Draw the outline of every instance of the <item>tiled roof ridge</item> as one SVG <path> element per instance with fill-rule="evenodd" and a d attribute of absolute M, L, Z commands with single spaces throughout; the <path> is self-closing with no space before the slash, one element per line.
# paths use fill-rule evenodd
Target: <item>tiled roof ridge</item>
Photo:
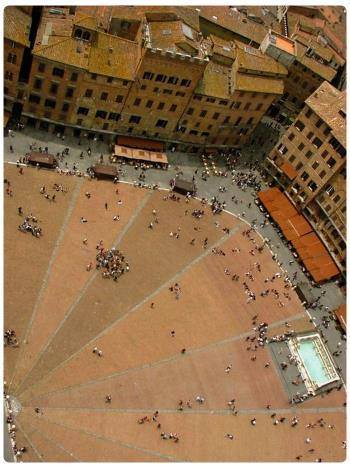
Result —
<path fill-rule="evenodd" d="M 50 44 L 44 44 L 36 45 L 34 49 L 36 53 L 44 50 L 46 50 L 51 47 L 51 48 L 62 43 L 73 39 L 71 36 L 50 36 L 53 37 L 62 37 L 62 39 Z"/>

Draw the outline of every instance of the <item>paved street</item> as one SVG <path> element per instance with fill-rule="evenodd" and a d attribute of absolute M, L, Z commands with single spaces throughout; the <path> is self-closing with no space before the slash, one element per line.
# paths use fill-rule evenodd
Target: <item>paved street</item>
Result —
<path fill-rule="evenodd" d="M 219 177 L 211 175 L 205 182 L 200 176 L 203 167 L 200 156 L 177 153 L 168 153 L 170 166 L 168 171 L 150 169 L 146 171 L 146 184 L 158 183 L 161 187 L 168 188 L 169 182 L 176 174 L 175 167 L 177 166 L 185 178 L 191 180 L 195 174 L 199 197 L 211 198 L 215 196 L 221 201 L 226 200 L 227 210 L 239 216 L 243 215 L 245 220 L 250 224 L 255 219 L 261 236 L 271 239 L 271 250 L 277 254 L 278 260 L 289 274 L 298 273 L 297 277 L 298 281 L 308 281 L 289 250 L 279 237 L 275 229 L 269 224 L 262 228 L 260 225 L 265 217 L 254 203 L 256 195 L 253 189 L 248 188 L 244 191 L 231 181 L 231 177 Z M 104 157 L 104 161 L 108 163 L 109 148 L 105 143 L 90 141 L 83 142 L 80 146 L 78 138 L 67 138 L 63 142 L 53 135 L 38 130 L 26 129 L 21 132 L 15 132 L 13 137 L 5 137 L 4 142 L 4 160 L 8 162 L 14 162 L 29 151 L 29 145 L 35 141 L 37 145 L 43 147 L 48 146 L 49 152 L 55 155 L 66 147 L 70 148 L 69 155 L 59 164 L 62 168 L 67 167 L 71 169 L 75 163 L 79 170 L 84 171 L 91 165 L 99 160 L 101 153 Z M 339 357 L 334 357 L 335 362 L 342 370 L 342 376 L 346 382 L 346 358 L 345 354 L 346 342 L 341 339 L 341 333 L 336 328 L 336 324 L 332 319 L 327 329 L 322 326 L 322 317 L 329 314 L 319 308 L 309 311 L 314 323 L 322 329 L 331 353 L 339 349 L 344 349 Z M 241 167 L 237 167 L 238 170 L 247 171 L 246 163 L 262 158 L 263 152 L 267 153 L 276 139 L 276 132 L 262 125 L 257 131 L 255 139 L 255 145 L 242 151 Z M 313 290 L 317 298 L 323 290 L 327 293 L 320 298 L 320 304 L 333 310 L 346 301 L 338 286 L 333 281 Z M 136 180 L 140 172 L 131 166 L 123 165 L 125 173 L 120 179 L 131 182 Z M 92 153 L 91 157 L 87 157 L 86 150 L 90 146 Z M 258 141 L 260 137 L 264 137 L 265 144 L 261 145 Z M 220 186 L 228 190 L 223 193 L 218 191 Z M 80 152 L 84 150 L 84 160 L 80 159 Z M 13 145 L 14 153 L 10 152 L 10 145 Z M 199 167 L 197 176 L 194 172 Z M 262 182 L 262 190 L 266 187 Z M 251 208 L 247 207 L 251 202 Z M 294 261 L 291 265 L 288 261 Z M 235 200 L 230 199 L 234 196 Z M 336 346 L 340 342 L 340 346 Z"/>

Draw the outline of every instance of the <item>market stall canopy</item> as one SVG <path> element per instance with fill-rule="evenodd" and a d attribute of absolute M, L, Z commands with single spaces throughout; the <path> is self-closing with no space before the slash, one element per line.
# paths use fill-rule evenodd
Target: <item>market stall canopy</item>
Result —
<path fill-rule="evenodd" d="M 176 179 L 174 190 L 175 191 L 179 193 L 184 194 L 190 193 L 191 195 L 194 194 L 195 188 L 193 182 L 188 181 L 183 179 Z"/>
<path fill-rule="evenodd" d="M 344 332 L 346 332 L 346 304 L 342 304 L 335 312 L 335 314 Z"/>
<path fill-rule="evenodd" d="M 36 152 L 32 152 L 28 157 L 28 163 L 35 165 L 37 165 L 49 168 L 53 168 L 57 167 L 57 161 L 53 155 L 51 154 Z"/>
<path fill-rule="evenodd" d="M 91 167 L 91 168 L 94 174 L 97 178 L 118 178 L 118 172 L 117 167 L 110 165 L 101 164 L 97 164 Z"/>
<path fill-rule="evenodd" d="M 305 266 L 315 282 L 322 282 L 331 278 L 339 274 L 340 272 L 334 261 L 324 245 L 304 216 L 298 213 L 298 212 L 291 202 L 277 187 L 260 192 L 258 196 L 261 202 L 269 213 L 271 217 L 278 225 L 286 239 L 291 242 Z"/>
<path fill-rule="evenodd" d="M 164 143 L 157 141 L 127 136 L 117 136 L 117 145 L 124 146 L 132 148 L 144 149 L 152 151 L 163 152 L 164 150 Z"/>

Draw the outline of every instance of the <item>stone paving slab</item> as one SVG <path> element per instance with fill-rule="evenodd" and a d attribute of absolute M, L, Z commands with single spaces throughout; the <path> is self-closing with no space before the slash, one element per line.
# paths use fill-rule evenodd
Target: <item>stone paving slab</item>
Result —
<path fill-rule="evenodd" d="M 288 422 L 275 426 L 270 416 L 266 414 L 258 414 L 256 426 L 251 425 L 252 414 L 244 414 L 236 416 L 228 415 L 177 413 L 161 413 L 158 418 L 162 431 L 177 433 L 180 439 L 179 444 L 169 440 L 162 440 L 154 422 L 139 425 L 137 421 L 144 413 L 121 413 L 75 410 L 46 409 L 42 417 L 56 422 L 60 422 L 69 427 L 80 429 L 111 439 L 133 444 L 183 461 L 204 461 L 208 459 L 215 461 L 294 461 L 297 455 L 303 455 L 305 460 L 313 461 L 317 458 L 327 461 L 344 461 L 346 453 L 339 440 L 345 439 L 345 427 L 343 414 L 338 412 L 316 413 L 297 413 L 299 424 L 294 429 L 289 425 L 293 414 L 287 415 Z M 306 424 L 315 422 L 322 416 L 329 425 L 335 425 L 335 429 L 323 428 L 307 429 Z M 234 434 L 234 440 L 230 440 L 225 437 L 226 433 Z M 310 446 L 304 442 L 307 437 L 311 438 Z M 315 449 L 315 453 L 307 453 L 311 446 Z"/>
<path fill-rule="evenodd" d="M 112 462 L 118 460 L 118 462 L 160 462 L 168 459 L 161 456 L 153 455 L 145 450 L 135 449 L 131 446 L 108 440 L 104 438 L 88 434 L 81 430 L 77 430 L 69 428 L 67 426 L 49 422 L 45 419 L 41 417 L 36 418 L 29 413 L 24 413 L 21 418 L 40 430 L 42 430 L 51 441 L 60 445 L 65 449 L 72 454 L 76 461 L 87 462 L 94 460 L 100 462 Z"/>
<path fill-rule="evenodd" d="M 86 272 L 86 266 L 91 262 L 95 265 L 96 246 L 102 238 L 106 247 L 112 244 L 113 242 L 123 230 L 132 214 L 145 195 L 145 192 L 135 190 L 129 186 L 120 187 L 120 195 L 116 195 L 114 186 L 107 182 L 98 182 L 93 183 L 85 181 L 80 187 L 77 200 L 72 208 L 72 213 L 57 252 L 45 290 L 37 309 L 29 330 L 25 350 L 17 369 L 16 377 L 12 383 L 14 392 L 18 387 L 21 381 L 33 365 L 39 354 L 44 348 L 50 338 L 69 311 L 77 296 L 77 291 L 83 290 L 91 279 L 94 271 Z M 113 221 L 113 216 L 117 210 L 120 214 L 120 222 Z M 89 219 L 86 224 L 80 224 L 81 215 Z M 86 191 L 91 194 L 90 200 L 85 197 Z M 123 205 L 116 205 L 119 199 L 123 200 Z M 105 211 L 104 202 L 108 203 L 109 209 Z M 82 242 L 85 237 L 88 242 L 86 246 Z M 103 198 L 98 194 L 103 191 Z"/>
<path fill-rule="evenodd" d="M 51 253 L 55 245 L 73 192 L 78 180 L 74 178 L 64 179 L 64 185 L 69 190 L 67 194 L 58 193 L 56 203 L 51 203 L 38 193 L 45 179 L 45 184 L 50 187 L 55 183 L 62 183 L 61 179 L 56 173 L 45 173 L 32 169 L 24 169 L 23 175 L 19 174 L 15 166 L 4 165 L 4 178 L 10 181 L 13 192 L 13 197 L 4 194 L 4 266 L 6 273 L 4 277 L 4 329 L 14 329 L 21 347 L 29 321 L 30 321 L 35 303 L 50 260 Z M 43 237 L 39 239 L 28 233 L 24 234 L 18 230 L 18 226 L 23 222 L 23 218 L 17 214 L 18 206 L 22 207 L 24 215 L 32 214 L 38 218 L 43 231 Z M 10 382 L 17 358 L 21 353 L 21 348 L 5 347 L 4 352 L 5 365 L 4 370 L 6 380 Z"/>

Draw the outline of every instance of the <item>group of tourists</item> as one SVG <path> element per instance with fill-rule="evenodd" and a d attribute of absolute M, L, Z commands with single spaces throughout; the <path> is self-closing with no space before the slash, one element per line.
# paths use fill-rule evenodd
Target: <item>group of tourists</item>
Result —
<path fill-rule="evenodd" d="M 103 278 L 113 279 L 115 281 L 125 273 L 129 271 L 130 267 L 124 256 L 120 251 L 113 247 L 109 250 L 104 248 L 101 241 L 96 248 L 98 252 L 96 256 L 96 268 L 102 271 Z"/>

